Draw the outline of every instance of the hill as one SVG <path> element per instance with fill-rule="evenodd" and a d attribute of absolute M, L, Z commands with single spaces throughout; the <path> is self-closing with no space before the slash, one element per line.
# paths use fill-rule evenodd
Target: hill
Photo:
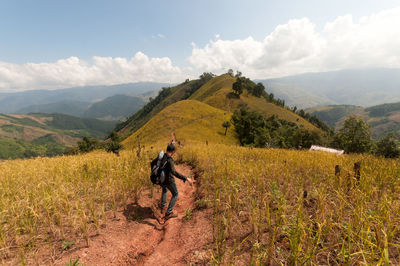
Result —
<path fill-rule="evenodd" d="M 10 93 L 12 92 L 4 93 L 0 93 L 0 113 L 14 113 L 23 108 L 34 105 L 38 105 L 62 102 L 65 101 L 95 102 L 117 94 L 138 95 L 152 91 L 157 91 L 161 88 L 170 85 L 165 83 L 143 82 L 133 83 L 105 86 L 90 86 L 78 87 L 54 90 L 35 90 Z"/>
<path fill-rule="evenodd" d="M 320 130 L 303 118 L 287 109 L 267 101 L 261 97 L 256 97 L 252 95 L 247 91 L 240 95 L 240 98 L 230 97 L 232 90 L 232 85 L 237 79 L 226 74 L 216 77 L 205 84 L 190 97 L 189 99 L 201 101 L 215 107 L 231 113 L 239 109 L 243 106 L 247 106 L 251 109 L 258 111 L 268 117 L 275 115 L 281 119 L 301 125 L 310 130 Z"/>
<path fill-rule="evenodd" d="M 400 102 L 398 103 L 383 104 L 366 108 L 358 106 L 346 105 L 332 105 L 306 109 L 309 113 L 317 116 L 320 120 L 337 129 L 341 127 L 345 119 L 350 115 L 356 115 L 361 117 L 370 124 L 373 138 L 377 139 L 385 135 L 390 132 L 395 132 L 400 134 Z"/>
<path fill-rule="evenodd" d="M 285 108 L 281 107 L 269 102 L 262 97 L 258 98 L 250 94 L 246 91 L 239 98 L 230 96 L 233 94 L 232 85 L 237 79 L 226 74 L 216 77 L 210 76 L 204 74 L 197 80 L 188 81 L 173 87 L 165 88 L 159 92 L 159 95 L 135 114 L 122 123 L 117 125 L 116 129 L 122 137 L 127 137 L 138 130 L 166 107 L 174 103 L 187 99 L 201 102 L 230 114 L 244 106 L 247 106 L 262 113 L 267 117 L 274 115 L 280 118 L 297 124 L 310 130 L 321 131 L 313 125 L 298 115 Z"/>
<path fill-rule="evenodd" d="M 67 147 L 75 145 L 84 136 L 102 139 L 111 131 L 115 123 L 88 118 L 84 119 L 67 115 L 59 114 L 39 114 L 16 114 L 4 115 L 0 114 L 0 159 L 6 159 L 11 158 L 11 159 L 28 157 L 42 155 L 50 156 L 61 154 Z"/>
<path fill-rule="evenodd" d="M 103 100 L 99 102 L 94 103 L 86 110 L 85 110 L 81 116 L 86 117 L 103 119 L 108 120 L 122 120 L 131 115 L 139 110 L 145 105 L 145 101 L 142 97 L 138 97 L 126 95 L 113 95 L 115 96 L 108 97 Z"/>
<path fill-rule="evenodd" d="M 299 108 L 307 108 L 324 105 L 345 105 L 370 106 L 400 101 L 400 69 L 396 69 L 375 68 L 373 69 L 354 69 L 316 73 L 309 73 L 298 75 L 272 79 L 260 80 L 265 86 L 268 91 L 273 93 L 278 97 L 284 99 L 289 106 L 296 106 Z"/>
<path fill-rule="evenodd" d="M 122 142 L 126 148 L 130 148 L 137 147 L 137 137 L 139 137 L 142 144 L 151 144 L 157 141 L 163 141 L 166 143 L 171 140 L 171 132 L 175 132 L 178 139 L 183 142 L 196 140 L 204 143 L 207 141 L 218 143 L 233 144 L 238 144 L 235 134 L 233 130 L 229 130 L 225 137 L 222 122 L 230 120 L 231 115 L 224 111 L 198 101 L 188 100 L 183 100 L 168 106 L 153 117 L 142 127 Z"/>
<path fill-rule="evenodd" d="M 63 101 L 51 103 L 31 105 L 20 109 L 15 112 L 20 114 L 35 113 L 49 113 L 47 114 L 56 113 L 60 113 L 80 117 L 89 107 L 92 103 L 87 102 L 71 100 L 63 100 Z"/>

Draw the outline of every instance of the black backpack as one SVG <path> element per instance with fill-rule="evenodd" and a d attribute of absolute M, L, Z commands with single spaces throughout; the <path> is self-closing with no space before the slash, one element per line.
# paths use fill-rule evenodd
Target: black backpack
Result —
<path fill-rule="evenodd" d="M 161 185 L 165 184 L 167 180 L 166 173 L 165 169 L 168 162 L 167 160 L 167 156 L 165 153 L 162 157 L 158 156 L 151 162 L 151 172 L 150 179 L 153 184 L 157 185 Z"/>

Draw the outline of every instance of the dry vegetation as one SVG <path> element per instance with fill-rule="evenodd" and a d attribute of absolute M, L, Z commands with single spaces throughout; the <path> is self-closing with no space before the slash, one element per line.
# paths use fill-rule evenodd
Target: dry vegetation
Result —
<path fill-rule="evenodd" d="M 190 145 L 183 150 L 182 160 L 197 166 L 202 172 L 200 192 L 204 197 L 197 202 L 199 206 L 209 205 L 214 210 L 213 231 L 215 244 L 212 256 L 212 263 L 221 264 L 234 264 L 238 263 L 260 265 L 286 263 L 291 265 L 310 264 L 316 265 L 359 264 L 400 264 L 400 200 L 399 196 L 400 184 L 400 161 L 380 159 L 369 156 L 341 156 L 303 151 L 294 151 L 274 149 L 252 149 L 220 145 L 209 146 L 201 145 Z M 362 162 L 361 179 L 359 184 L 353 175 L 353 165 L 357 160 Z M 334 168 L 337 163 L 342 169 L 340 177 L 335 176 Z"/>
<path fill-rule="evenodd" d="M 296 264 L 400 264 L 400 200 L 398 192 L 400 188 L 400 160 L 388 160 L 366 156 L 337 156 L 328 154 L 274 149 L 252 149 L 226 145 L 186 143 L 185 147 L 180 149 L 177 159 L 195 166 L 200 174 L 197 208 L 211 207 L 213 211 L 213 240 L 210 263 L 221 264 L 277 264 L 281 263 Z M 0 163 L 0 249 L 2 262 L 25 263 L 33 259 L 41 248 L 48 247 L 47 254 L 49 261 L 62 251 L 66 244 L 85 239 L 89 242 L 90 237 L 106 219 L 105 213 L 116 211 L 119 206 L 124 206 L 129 198 L 138 198 L 143 189 L 152 187 L 148 179 L 148 161 L 162 146 L 158 145 L 151 150 L 147 148 L 141 159 L 137 158 L 135 149 L 121 152 L 121 157 L 99 152 L 78 156 L 9 161 Z M 353 165 L 357 160 L 362 162 L 360 183 L 353 176 Z M 338 164 L 342 169 L 340 177 L 334 176 L 334 167 Z"/>
<path fill-rule="evenodd" d="M 102 152 L 95 152 L 87 155 L 50 158 L 41 158 L 26 160 L 5 161 L 0 164 L 0 261 L 14 264 L 27 262 L 27 258 L 33 259 L 36 253 L 44 247 L 48 249 L 46 255 L 50 263 L 65 246 L 83 238 L 89 243 L 89 235 L 94 233 L 105 220 L 105 211 L 116 211 L 119 206 L 124 206 L 128 198 L 138 198 L 144 186 L 150 186 L 148 178 L 148 162 L 146 155 L 139 160 L 134 152 L 122 152 L 120 157 Z"/>
<path fill-rule="evenodd" d="M 228 144 L 238 144 L 233 127 L 228 130 L 227 136 L 223 136 L 225 130 L 222 126 L 222 122 L 230 120 L 231 114 L 210 106 L 201 102 L 190 100 L 185 100 L 173 104 L 169 106 L 155 116 L 141 128 L 129 137 L 123 143 L 126 148 L 132 148 L 137 147 L 137 136 L 139 136 L 142 143 L 146 145 L 153 145 L 154 141 L 164 140 L 164 144 L 171 140 L 171 131 L 175 132 L 179 139 L 183 141 L 195 139 L 204 143 L 207 141 Z"/>

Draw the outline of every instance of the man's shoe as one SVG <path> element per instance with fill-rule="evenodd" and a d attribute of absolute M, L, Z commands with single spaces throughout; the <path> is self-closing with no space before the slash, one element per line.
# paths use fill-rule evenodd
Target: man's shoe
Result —
<path fill-rule="evenodd" d="M 166 221 L 167 219 L 174 218 L 178 217 L 178 214 L 174 212 L 169 212 L 171 213 L 166 213 L 165 216 Z"/>
<path fill-rule="evenodd" d="M 166 207 L 160 207 L 160 213 L 163 214 L 165 213 L 166 209 Z"/>

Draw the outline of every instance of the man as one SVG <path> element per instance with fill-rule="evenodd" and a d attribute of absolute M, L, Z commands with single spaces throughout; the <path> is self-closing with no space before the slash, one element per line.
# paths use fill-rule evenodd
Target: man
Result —
<path fill-rule="evenodd" d="M 165 167 L 166 175 L 166 182 L 162 185 L 161 208 L 161 213 L 163 214 L 165 210 L 168 189 L 171 192 L 172 196 L 167 209 L 165 213 L 165 219 L 173 218 L 178 216 L 173 210 L 174 207 L 178 198 L 178 192 L 174 177 L 175 176 L 185 182 L 188 181 L 191 186 L 192 184 L 192 180 L 186 177 L 175 170 L 173 156 L 176 150 L 174 144 L 170 143 L 167 147 L 167 152 L 165 156 L 167 156 L 167 163 Z"/>

